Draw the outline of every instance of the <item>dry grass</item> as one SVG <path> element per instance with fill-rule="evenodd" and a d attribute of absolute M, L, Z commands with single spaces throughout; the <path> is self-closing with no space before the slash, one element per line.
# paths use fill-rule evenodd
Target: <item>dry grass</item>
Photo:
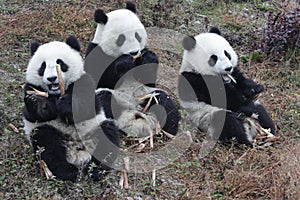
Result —
<path fill-rule="evenodd" d="M 26 65 L 30 57 L 29 52 L 29 42 L 34 39 L 44 43 L 53 40 L 63 40 L 72 34 L 78 37 L 82 45 L 84 52 L 89 40 L 93 35 L 96 25 L 93 21 L 93 13 L 96 8 L 102 8 L 107 11 L 120 8 L 123 1 L 73 1 L 29 1 L 15 0 L 1 2 L 0 7 L 0 75 L 0 111 L 1 115 L 0 129 L 4 129 L 0 134 L 0 199 L 81 199 L 85 198 L 98 199 L 249 199 L 298 199 L 300 188 L 300 147 L 299 143 L 300 131 L 300 74 L 299 57 L 297 53 L 292 62 L 286 65 L 285 59 L 275 62 L 265 55 L 261 55 L 256 59 L 241 63 L 241 67 L 248 77 L 253 78 L 265 86 L 266 90 L 261 96 L 261 100 L 270 112 L 276 124 L 278 135 L 283 139 L 273 147 L 257 148 L 252 149 L 233 143 L 217 144 L 206 158 L 199 159 L 198 155 L 204 135 L 199 133 L 194 136 L 195 143 L 179 158 L 163 169 L 157 171 L 156 187 L 152 186 L 152 173 L 141 174 L 129 173 L 130 190 L 121 190 L 118 184 L 120 173 L 114 170 L 106 179 L 99 183 L 95 183 L 85 180 L 78 183 L 73 183 L 56 180 L 47 180 L 39 174 L 37 165 L 28 143 L 23 136 L 22 112 L 23 102 L 22 86 L 24 82 Z M 260 5 L 247 1 L 243 3 L 231 3 L 227 10 L 224 2 L 220 1 L 214 6 L 209 6 L 213 1 L 195 1 L 191 4 L 183 3 L 168 10 L 170 14 L 164 16 L 151 9 L 155 1 L 144 2 L 140 0 L 140 13 L 145 24 L 158 24 L 165 28 L 173 28 L 183 33 L 195 34 L 205 30 L 204 19 L 197 14 L 207 15 L 210 25 L 219 25 L 240 55 L 248 57 L 255 49 L 253 43 L 258 43 L 260 36 L 253 33 L 263 26 L 265 10 L 261 8 L 265 1 L 257 1 Z M 181 55 L 164 50 L 163 45 L 178 37 L 170 34 L 160 35 L 165 37 L 165 43 L 159 41 L 157 45 L 153 45 L 159 37 L 151 32 L 150 40 L 154 48 L 158 52 L 163 68 L 161 77 L 167 77 L 162 84 L 173 90 L 174 85 L 172 81 L 177 78 L 176 71 L 180 67 Z M 7 126 L 11 123 L 16 126 L 21 133 L 16 133 Z M 181 16 L 178 21 L 174 22 L 174 16 Z M 158 19 L 151 19 L 154 15 Z"/>

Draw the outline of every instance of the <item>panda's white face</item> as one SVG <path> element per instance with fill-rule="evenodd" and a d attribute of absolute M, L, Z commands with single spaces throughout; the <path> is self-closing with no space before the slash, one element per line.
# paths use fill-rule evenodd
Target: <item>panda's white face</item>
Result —
<path fill-rule="evenodd" d="M 214 33 L 202 33 L 194 38 L 196 43 L 194 47 L 188 50 L 184 51 L 182 66 L 180 72 L 193 72 L 204 75 L 221 75 L 225 83 L 229 83 L 231 80 L 228 75 L 232 73 L 233 69 L 237 66 L 238 59 L 237 55 L 226 39 L 219 35 Z"/>
<path fill-rule="evenodd" d="M 73 49 L 67 44 L 63 42 L 54 41 L 54 42 L 47 43 L 40 46 L 38 48 L 32 57 L 27 67 L 26 76 L 26 82 L 30 83 L 34 85 L 42 87 L 46 91 L 50 94 L 56 95 L 60 93 L 56 65 L 59 64 L 60 66 L 62 77 L 64 84 L 65 89 L 67 89 L 69 85 L 79 79 L 84 73 L 83 61 L 81 56 L 79 52 Z"/>
<path fill-rule="evenodd" d="M 106 24 L 98 23 L 97 28 L 93 42 L 99 45 L 106 54 L 116 58 L 124 54 L 130 54 L 134 55 L 144 49 L 147 41 L 147 34 L 145 28 L 138 18 L 136 14 L 131 11 L 127 9 L 120 9 L 111 12 L 106 15 L 108 19 Z"/>

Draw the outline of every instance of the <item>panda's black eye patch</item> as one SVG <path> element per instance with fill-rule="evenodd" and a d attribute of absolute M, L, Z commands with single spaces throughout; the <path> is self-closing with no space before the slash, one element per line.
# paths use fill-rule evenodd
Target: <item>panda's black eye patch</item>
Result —
<path fill-rule="evenodd" d="M 116 42 L 117 46 L 119 46 L 119 47 L 123 45 L 126 39 L 126 38 L 124 34 L 120 34 Z"/>
<path fill-rule="evenodd" d="M 210 56 L 208 63 L 209 65 L 213 67 L 216 63 L 218 59 L 219 58 L 215 55 L 211 55 L 213 56 Z"/>
<path fill-rule="evenodd" d="M 43 76 L 46 68 L 46 62 L 44 61 L 41 65 L 41 66 L 38 71 L 38 74 L 41 76 Z"/>
<path fill-rule="evenodd" d="M 230 60 L 231 60 L 231 55 L 225 50 L 224 49 L 224 53 L 226 57 Z"/>
<path fill-rule="evenodd" d="M 140 44 L 142 40 L 142 39 L 140 35 L 136 32 L 135 35 L 136 40 L 137 39 Z"/>
<path fill-rule="evenodd" d="M 57 59 L 56 63 L 59 64 L 62 72 L 67 72 L 69 67 L 67 67 L 69 66 L 65 64 L 61 59 Z"/>

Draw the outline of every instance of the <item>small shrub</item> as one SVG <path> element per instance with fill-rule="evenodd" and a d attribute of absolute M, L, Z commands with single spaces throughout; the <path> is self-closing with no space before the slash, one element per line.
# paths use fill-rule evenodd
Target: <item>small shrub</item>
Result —
<path fill-rule="evenodd" d="M 290 49 L 294 50 L 300 47 L 299 34 L 300 36 L 300 7 L 299 3 L 296 3 L 292 6 L 288 6 L 284 7 L 284 3 L 287 0 L 282 0 L 282 3 L 277 5 L 278 13 L 272 11 L 267 14 L 267 20 L 265 29 L 263 31 L 262 49 L 267 55 L 272 54 L 277 57 L 280 58 L 286 54 L 286 53 Z"/>

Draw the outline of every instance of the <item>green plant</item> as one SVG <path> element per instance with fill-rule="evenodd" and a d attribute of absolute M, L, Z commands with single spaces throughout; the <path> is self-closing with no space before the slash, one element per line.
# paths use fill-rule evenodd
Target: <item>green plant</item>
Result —
<path fill-rule="evenodd" d="M 267 18 L 266 26 L 263 32 L 264 37 L 263 38 L 261 46 L 263 50 L 266 54 L 271 54 L 271 53 L 280 59 L 284 56 L 287 49 L 296 49 L 300 47 L 299 34 L 300 36 L 300 4 L 293 6 L 288 6 L 288 4 L 284 4 L 288 0 L 282 0 L 280 4 L 276 4 L 278 12 L 274 12 L 272 11 L 268 13 Z"/>

